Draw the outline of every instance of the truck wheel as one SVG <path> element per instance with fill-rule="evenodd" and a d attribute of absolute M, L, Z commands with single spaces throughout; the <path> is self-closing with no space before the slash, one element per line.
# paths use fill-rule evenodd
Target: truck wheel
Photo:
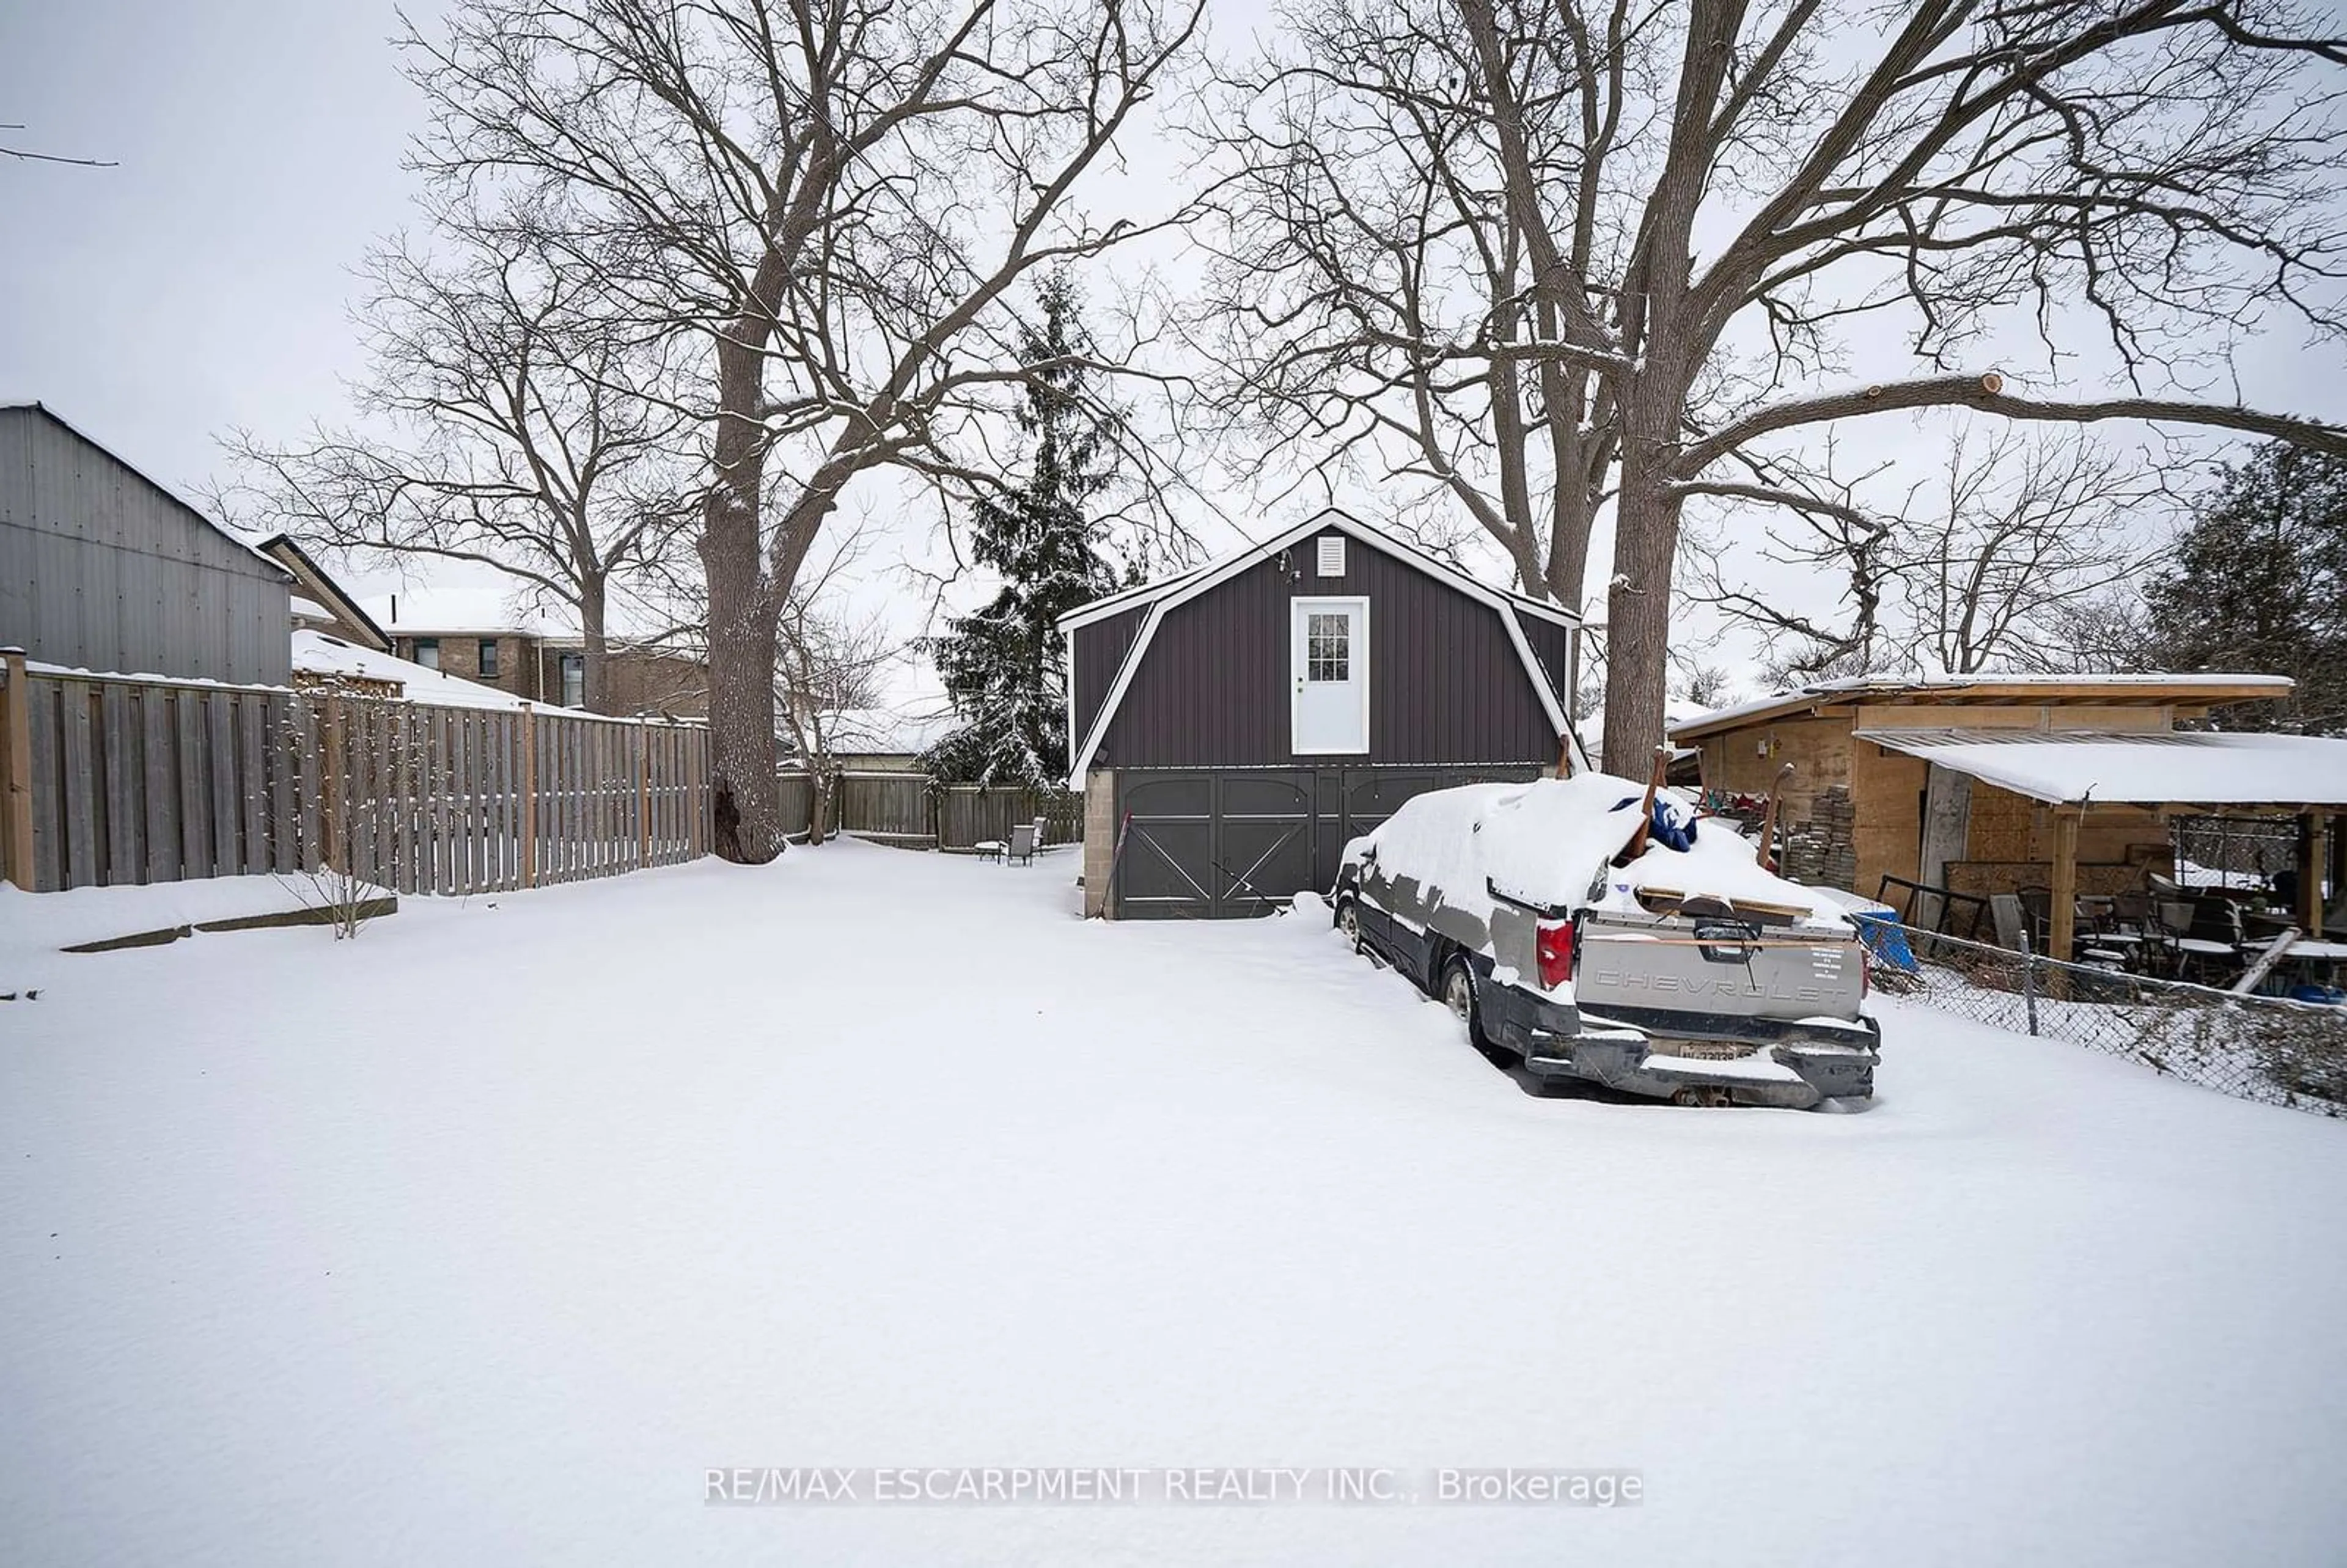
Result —
<path fill-rule="evenodd" d="M 1353 952 L 1358 955 L 1362 952 L 1364 947 L 1358 902 L 1350 897 L 1338 901 L 1336 917 L 1337 928 Z"/>
<path fill-rule="evenodd" d="M 1448 1009 L 1462 1022 L 1470 1043 L 1487 1056 L 1498 1059 L 1498 1049 L 1486 1033 L 1481 1018 L 1480 1001 L 1471 968 L 1464 955 L 1453 955 L 1442 970 L 1439 995 Z"/>

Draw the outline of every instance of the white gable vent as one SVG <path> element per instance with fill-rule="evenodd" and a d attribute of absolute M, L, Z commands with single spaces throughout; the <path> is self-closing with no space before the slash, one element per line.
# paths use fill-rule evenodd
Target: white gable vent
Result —
<path fill-rule="evenodd" d="M 1318 576 L 1325 578 L 1340 578 L 1346 574 L 1346 540 L 1343 535 L 1330 534 L 1320 537 L 1317 541 L 1317 569 Z"/>

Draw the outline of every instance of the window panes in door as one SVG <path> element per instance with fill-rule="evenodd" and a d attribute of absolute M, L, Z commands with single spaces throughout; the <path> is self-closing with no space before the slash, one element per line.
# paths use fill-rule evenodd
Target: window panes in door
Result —
<path fill-rule="evenodd" d="M 1343 612 L 1329 613 L 1313 612 L 1307 617 L 1307 680 L 1313 682 L 1342 682 L 1349 680 L 1349 643 L 1350 618 Z"/>

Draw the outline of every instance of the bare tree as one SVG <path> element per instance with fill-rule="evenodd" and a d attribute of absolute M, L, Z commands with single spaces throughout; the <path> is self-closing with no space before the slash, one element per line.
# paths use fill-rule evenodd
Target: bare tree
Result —
<path fill-rule="evenodd" d="M 1763 647 L 1762 674 L 1773 685 L 1791 685 L 1826 677 L 1868 672 L 1891 660 L 1885 645 L 1885 598 L 1895 593 L 1899 548 L 1891 521 L 1860 505 L 1860 487 L 1881 469 L 1848 482 L 1834 477 L 1834 446 L 1829 438 L 1822 461 L 1814 466 L 1788 460 L 1753 466 L 1755 478 L 1783 497 L 1750 551 L 1738 550 L 1737 536 L 1719 537 L 1694 525 L 1688 528 L 1681 564 L 1687 577 L 1680 596 L 1710 606 L 1729 620 L 1758 631 Z M 1822 610 L 1809 595 L 1787 591 L 1785 582 L 1812 583 L 1821 579 L 1838 586 L 1838 598 Z M 1761 564 L 1761 577 L 1752 576 L 1754 555 Z"/>
<path fill-rule="evenodd" d="M 1681 660 L 1679 676 L 1676 685 L 1678 697 L 1690 706 L 1701 709 L 1710 709 L 1724 705 L 1729 699 L 1729 679 L 1727 671 L 1720 665 L 1695 660 Z"/>
<path fill-rule="evenodd" d="M 2142 569 L 2153 548 L 2141 517 L 2162 492 L 2156 476 L 2131 469 L 2075 428 L 2030 434 L 1964 421 L 1949 439 L 1939 474 L 1879 511 L 1864 505 L 1861 482 L 1836 485 L 1822 474 L 1777 472 L 1774 482 L 1809 499 L 1791 524 L 1769 524 L 1758 554 L 1774 581 L 1754 581 L 1737 551 L 1692 528 L 1687 597 L 1761 634 L 1768 675 L 1786 683 L 1872 671 L 1971 674 L 1993 669 L 2055 671 L 2078 657 L 2089 611 Z M 1809 587 L 1819 579 L 1840 588 L 1832 609 L 1818 611 Z M 1891 469 L 1886 464 L 1865 477 L 1879 480 Z"/>
<path fill-rule="evenodd" d="M 119 166 L 117 160 L 42 152 L 0 142 L 0 157 L 7 157 L 21 161 L 48 163 L 89 168 L 112 168 Z M 0 122 L 0 133 L 20 133 L 29 128 L 22 122 Z"/>
<path fill-rule="evenodd" d="M 1540 201 L 1519 210 L 1504 200 L 1511 152 L 1557 190 L 1568 190 L 1583 107 L 1618 116 L 1629 52 L 1621 49 L 1587 81 L 1594 58 L 1516 39 L 1502 44 L 1503 65 L 1533 110 L 1506 124 L 1481 107 L 1471 83 L 1482 67 L 1448 0 L 1367 7 L 1329 0 L 1291 10 L 1287 41 L 1256 67 L 1222 77 L 1198 117 L 1197 134 L 1230 173 L 1196 231 L 1213 255 L 1204 314 L 1209 355 L 1228 372 L 1217 388 L 1235 430 L 1259 438 L 1265 467 L 1318 474 L 1328 486 L 1357 477 L 1388 503 L 1389 518 L 1440 548 L 1456 542 L 1442 522 L 1463 513 L 1503 551 L 1522 590 L 1579 607 L 1592 528 L 1604 501 L 1618 439 L 1591 407 L 1606 395 L 1588 363 L 1537 352 L 1581 331 L 1588 300 L 1532 286 L 1564 268 L 1589 274 L 1623 241 L 1593 187 L 1570 202 Z M 1620 128 L 1600 123 L 1593 139 L 1607 144 Z"/>
<path fill-rule="evenodd" d="M 1022 379 L 1011 295 L 1027 274 L 1100 254 L 1152 225 L 1089 220 L 1076 195 L 1188 46 L 1201 17 L 1194 0 L 475 0 L 435 39 L 412 31 L 405 43 L 434 118 L 416 161 L 444 186 L 502 186 L 561 209 L 574 251 L 630 293 L 644 316 L 692 337 L 709 395 L 691 405 L 712 463 L 698 518 L 698 548 L 708 586 L 716 849 L 730 858 L 763 862 L 783 849 L 774 760 L 778 626 L 817 534 L 857 477 L 886 467 L 983 482 L 955 458 L 956 441 L 1002 412 L 1004 390 Z"/>
<path fill-rule="evenodd" d="M 2141 570 L 2151 552 L 2137 516 L 2159 493 L 2156 484 L 2134 475 L 2077 430 L 2055 431 L 2037 439 L 2009 429 L 1984 436 L 1961 430 L 1952 441 L 1929 516 L 1911 505 L 1909 521 L 1897 532 L 1897 569 L 1914 635 L 1909 646 L 1938 670 L 1962 675 L 1995 668 L 2059 670 L 2070 651 L 2078 607 L 2100 600 Z"/>
<path fill-rule="evenodd" d="M 1816 498 L 1751 472 L 1819 425 L 1898 410 L 1965 406 L 2026 422 L 2167 421 L 2347 452 L 2347 431 L 2206 395 L 2242 334 L 2286 318 L 2335 346 L 2346 227 L 2334 194 L 2347 43 L 2321 34 L 2321 13 L 2280 0 L 1912 0 L 1895 8 L 1807 1 L 1399 0 L 1348 33 L 1341 0 L 1304 0 L 1307 36 L 1342 46 L 1265 72 L 1255 111 L 1270 128 L 1225 149 L 1257 172 L 1227 248 L 1269 292 L 1259 331 L 1296 338 L 1373 407 L 1313 402 L 1272 354 L 1262 375 L 1307 441 L 1416 436 L 1395 410 L 1456 384 L 1454 446 L 1508 446 L 1506 397 L 1474 403 L 1502 365 L 1573 373 L 1535 412 L 1575 442 L 1554 480 L 1573 508 L 1610 498 L 1614 526 L 1605 754 L 1642 755 L 1659 737 L 1682 512 L 1698 496 L 1816 515 Z M 1989 344 L 2016 327 L 2044 345 L 2043 390 L 1998 367 Z M 1893 375 L 1819 393 L 1819 377 L 1901 360 Z M 1297 166 L 1297 144 L 1327 137 L 1344 160 Z M 1461 236 L 1445 258 L 1420 259 L 1423 235 Z M 1357 228 L 1358 257 L 1317 237 Z M 2090 350 L 2109 373 L 2075 381 Z"/>
<path fill-rule="evenodd" d="M 2058 651 L 2053 661 L 2060 669 L 2086 672 L 2112 673 L 2144 669 L 2149 631 L 2141 599 L 2129 587 L 2065 605 L 2055 614 L 2053 644 Z"/>
<path fill-rule="evenodd" d="M 690 513 L 691 426 L 671 402 L 663 346 L 631 325 L 593 275 L 528 229 L 457 201 L 436 209 L 436 252 L 396 242 L 379 248 L 367 263 L 368 292 L 358 310 L 370 371 L 354 391 L 365 431 L 314 429 L 305 440 L 278 446 L 239 429 L 224 441 L 238 478 L 215 498 L 236 520 L 364 559 L 452 560 L 488 566 L 516 581 L 528 598 L 565 607 L 580 627 L 585 706 L 608 712 L 607 654 L 613 600 L 673 569 L 674 543 Z"/>
<path fill-rule="evenodd" d="M 841 751 L 867 748 L 879 741 L 869 733 L 869 711 L 880 705 L 885 692 L 885 670 L 902 654 L 903 647 L 876 615 L 855 619 L 815 608 L 806 596 L 795 595 L 779 622 L 775 683 L 777 709 L 808 778 L 810 789 L 809 845 L 822 845 L 830 835 L 840 771 L 836 758 Z"/>
<path fill-rule="evenodd" d="M 877 750 L 887 743 L 873 733 L 870 712 L 883 703 L 887 669 L 907 651 L 905 640 L 892 634 L 881 615 L 847 609 L 856 565 L 866 558 L 871 537 L 859 518 L 834 537 L 827 549 L 803 572 L 778 621 L 774 689 L 777 718 L 808 778 L 810 792 L 808 844 L 820 845 L 830 836 L 841 771 L 835 758 L 844 750 Z"/>

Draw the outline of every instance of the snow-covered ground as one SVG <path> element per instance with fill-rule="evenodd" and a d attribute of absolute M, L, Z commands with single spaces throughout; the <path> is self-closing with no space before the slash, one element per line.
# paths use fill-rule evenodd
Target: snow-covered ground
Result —
<path fill-rule="evenodd" d="M 2347 1255 L 2337 1241 L 2347 1126 L 2197 1091 L 2073 1047 L 1977 1030 L 1888 1003 L 1880 1103 L 1860 1116 L 1688 1110 L 1529 1095 L 1464 1047 L 1447 1015 L 1306 921 L 1115 927 L 1073 920 L 1067 856 L 1022 869 L 838 844 L 760 870 L 703 865 L 469 903 L 415 899 L 348 944 L 315 928 L 220 936 L 98 957 L 14 954 L 0 991 L 42 986 L 39 1001 L 0 1002 L 0 1561 L 495 1564 L 518 1562 L 2334 1563 L 2347 1534 Z M 1642 1506 L 705 1507 L 711 1467 L 917 1466 L 1584 1466 L 1639 1471 Z"/>

